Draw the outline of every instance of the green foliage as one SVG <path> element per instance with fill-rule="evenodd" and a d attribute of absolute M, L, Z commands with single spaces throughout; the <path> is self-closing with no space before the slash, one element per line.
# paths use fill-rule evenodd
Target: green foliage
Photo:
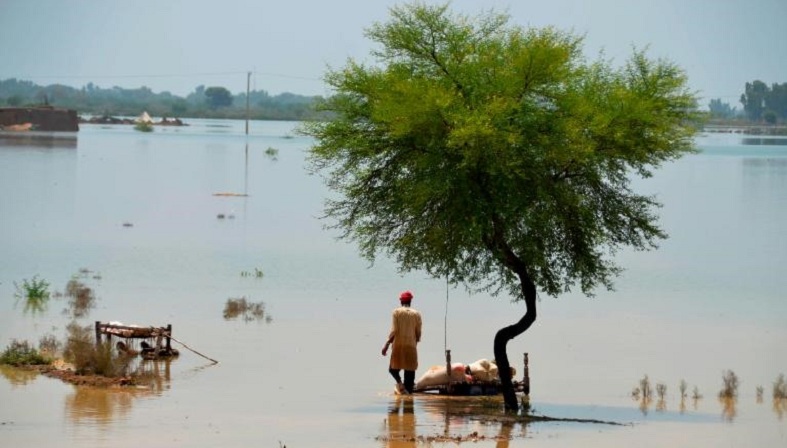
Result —
<path fill-rule="evenodd" d="M 408 5 L 393 7 L 391 21 L 368 28 L 367 36 L 379 45 L 369 66 L 352 60 L 343 68 L 327 72 L 326 80 L 338 94 L 321 102 L 319 109 L 336 117 L 331 121 L 307 124 L 302 131 L 316 139 L 308 160 L 312 171 L 321 173 L 336 196 L 326 203 L 326 213 L 345 238 L 358 242 L 362 254 L 372 261 L 380 252 L 394 256 L 403 271 L 419 270 L 492 293 L 507 291 L 515 298 L 523 298 L 522 275 L 527 275 L 542 291 L 555 296 L 578 285 L 588 295 L 598 284 L 609 288 L 618 270 L 611 257 L 622 245 L 647 250 L 667 235 L 657 226 L 656 199 L 633 192 L 629 185 L 631 175 L 649 176 L 656 167 L 692 151 L 698 111 L 683 71 L 668 61 L 648 59 L 643 52 L 635 52 L 623 68 L 615 68 L 607 61 L 586 62 L 581 55 L 582 38 L 553 28 L 527 29 L 509 24 L 509 16 L 491 13 L 472 18 L 453 15 L 446 6 Z"/>
<path fill-rule="evenodd" d="M 46 334 L 39 339 L 38 348 L 39 352 L 45 357 L 50 359 L 54 359 L 60 351 L 62 347 L 62 342 L 57 339 L 54 335 L 50 334 Z"/>
<path fill-rule="evenodd" d="M 226 88 L 222 87 L 210 87 L 205 90 L 204 94 L 207 100 L 209 107 L 214 110 L 223 107 L 227 107 L 231 105 L 233 101 L 232 95 Z"/>
<path fill-rule="evenodd" d="M 709 110 L 711 118 L 716 118 L 727 119 L 734 118 L 737 114 L 736 108 L 733 108 L 727 103 L 722 102 L 721 99 L 712 99 L 709 103 Z"/>
<path fill-rule="evenodd" d="M 8 98 L 7 98 L 6 102 L 8 106 L 16 107 L 21 105 L 23 101 L 22 97 L 18 95 L 14 95 Z"/>
<path fill-rule="evenodd" d="M 153 132 L 154 128 L 152 124 L 147 122 L 138 122 L 134 125 L 134 129 L 141 132 Z"/>
<path fill-rule="evenodd" d="M 109 377 L 116 377 L 125 376 L 128 370 L 130 359 L 119 356 L 108 341 L 97 345 L 94 340 L 93 330 L 91 326 L 81 326 L 72 321 L 67 327 L 67 341 L 64 348 L 64 358 L 73 364 L 76 374 L 91 374 Z"/>
<path fill-rule="evenodd" d="M 771 110 L 766 110 L 763 114 L 763 120 L 768 124 L 772 124 L 770 125 L 776 124 L 777 120 L 777 116 L 775 112 Z"/>
<path fill-rule="evenodd" d="M 269 159 L 274 161 L 278 160 L 278 158 L 279 150 L 275 148 L 271 147 L 268 147 L 265 151 L 264 153 Z"/>
<path fill-rule="evenodd" d="M 36 275 L 31 280 L 23 279 L 21 286 L 14 282 L 16 290 L 15 295 L 17 302 L 24 299 L 24 312 L 35 314 L 45 312 L 50 298 L 49 283 L 45 280 L 40 278 Z"/>
<path fill-rule="evenodd" d="M 758 121 L 763 120 L 770 124 L 775 124 L 779 118 L 783 120 L 787 120 L 787 82 L 782 84 L 774 83 L 770 87 L 760 80 L 756 80 L 745 84 L 745 92 L 741 95 L 740 102 L 744 105 L 744 110 L 748 118 L 753 121 Z"/>
<path fill-rule="evenodd" d="M 16 366 L 29 365 L 45 365 L 50 362 L 45 358 L 33 347 L 26 341 L 20 341 L 13 339 L 0 356 L 0 364 L 4 364 Z"/>

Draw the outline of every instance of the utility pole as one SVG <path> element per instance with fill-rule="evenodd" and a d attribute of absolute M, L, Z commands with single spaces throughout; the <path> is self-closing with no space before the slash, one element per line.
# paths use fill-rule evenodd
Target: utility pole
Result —
<path fill-rule="evenodd" d="M 249 96 L 250 92 L 249 90 L 250 86 L 250 82 L 251 72 L 247 72 L 247 81 L 246 102 L 246 117 L 245 132 L 247 136 L 249 132 Z"/>

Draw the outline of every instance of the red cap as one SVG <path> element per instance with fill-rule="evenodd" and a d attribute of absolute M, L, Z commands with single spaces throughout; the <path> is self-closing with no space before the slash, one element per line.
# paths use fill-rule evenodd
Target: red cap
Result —
<path fill-rule="evenodd" d="M 413 294 L 408 290 L 409 291 L 405 291 L 400 294 L 400 301 L 407 302 L 411 301 L 413 297 Z"/>

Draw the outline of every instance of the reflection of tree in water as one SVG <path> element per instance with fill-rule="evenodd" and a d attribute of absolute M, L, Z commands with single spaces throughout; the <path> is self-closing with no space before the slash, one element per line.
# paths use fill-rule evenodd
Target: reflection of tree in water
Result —
<path fill-rule="evenodd" d="M 115 421 L 128 414 L 132 404 L 134 396 L 148 394 L 149 392 L 142 390 L 127 388 L 99 388 L 76 386 L 73 394 L 66 397 L 66 415 L 74 424 L 89 423 L 95 423 L 106 425 Z"/>
<path fill-rule="evenodd" d="M 774 398 L 773 403 L 773 408 L 774 412 L 779 420 L 782 420 L 784 417 L 786 411 L 787 413 L 787 399 L 781 398 L 783 399 Z"/>
<path fill-rule="evenodd" d="M 590 419 L 552 417 L 526 412 L 513 414 L 502 412 L 503 396 L 458 396 L 431 394 L 417 394 L 413 396 L 396 397 L 389 407 L 386 422 L 381 435 L 375 438 L 387 447 L 412 447 L 416 444 L 425 444 L 430 445 L 436 442 L 453 442 L 458 444 L 462 442 L 496 441 L 499 448 L 508 447 L 512 438 L 523 438 L 527 436 L 527 425 L 532 422 L 565 422 L 612 425 L 622 425 L 615 422 Z M 420 434 L 416 433 L 416 427 L 419 428 Z M 416 416 L 420 420 L 416 426 Z M 423 411 L 418 413 L 416 407 Z M 516 433 L 517 426 L 521 429 Z"/>
<path fill-rule="evenodd" d="M 106 425 L 118 420 L 129 413 L 135 399 L 145 397 L 161 395 L 162 391 L 169 390 L 171 374 L 170 365 L 172 360 L 143 360 L 136 369 L 136 373 L 145 385 L 144 387 L 99 388 L 79 386 L 75 386 L 75 392 L 66 398 L 66 413 L 69 419 L 75 424 L 86 423 L 95 423 Z"/>
<path fill-rule="evenodd" d="M 14 387 L 27 385 L 35 380 L 38 374 L 36 371 L 19 368 L 15 368 L 10 366 L 0 365 L 0 374 L 8 380 Z"/>
<path fill-rule="evenodd" d="M 643 395 L 639 401 L 639 408 L 643 415 L 647 415 L 649 410 L 650 405 L 652 402 L 652 398 L 648 396 Z"/>
<path fill-rule="evenodd" d="M 737 398 L 732 396 L 720 396 L 719 400 L 722 406 L 722 416 L 725 421 L 732 422 L 737 414 L 736 406 Z"/>

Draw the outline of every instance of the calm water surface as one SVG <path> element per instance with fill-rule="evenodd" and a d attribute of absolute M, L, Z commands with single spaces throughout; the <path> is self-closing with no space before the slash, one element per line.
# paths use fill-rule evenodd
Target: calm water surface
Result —
<path fill-rule="evenodd" d="M 65 336 L 64 299 L 53 299 L 44 315 L 25 315 L 14 297 L 17 284 L 36 275 L 50 282 L 52 291 L 63 291 L 68 280 L 82 269 L 91 271 L 81 279 L 97 293 L 98 305 L 80 324 L 113 320 L 142 325 L 173 325 L 175 338 L 220 362 L 217 366 L 182 348 L 179 360 L 146 366 L 160 378 L 151 388 L 110 391 L 76 387 L 45 377 L 7 369 L 0 369 L 0 446 L 125 447 L 139 446 L 232 447 L 414 446 L 405 442 L 384 442 L 389 435 L 422 436 L 479 434 L 511 438 L 498 446 L 786 446 L 787 409 L 770 401 L 771 384 L 780 373 L 786 373 L 787 251 L 787 146 L 781 140 L 744 142 L 740 135 L 716 134 L 699 137 L 701 152 L 664 167 L 653 178 L 634 182 L 637 190 L 655 195 L 663 204 L 660 221 L 671 237 L 655 252 L 617 254 L 626 271 L 612 292 L 600 291 L 591 299 L 575 293 L 540 300 L 539 320 L 527 334 L 509 343 L 509 357 L 521 368 L 521 353 L 530 353 L 533 406 L 539 414 L 607 420 L 630 424 L 619 426 L 558 423 L 522 425 L 480 424 L 453 414 L 471 405 L 463 401 L 424 397 L 402 400 L 393 396 L 385 358 L 379 356 L 399 290 L 411 289 L 425 322 L 420 371 L 443 362 L 444 348 L 450 348 L 455 362 L 491 358 L 493 332 L 522 315 L 522 305 L 453 288 L 417 273 L 401 276 L 385 258 L 372 267 L 358 257 L 355 247 L 335 239 L 318 218 L 326 191 L 319 179 L 304 172 L 304 155 L 311 141 L 294 133 L 294 122 L 253 122 L 246 138 L 243 122 L 194 120 L 189 127 L 159 129 L 147 135 L 123 126 L 83 126 L 77 136 L 0 137 L 0 347 L 15 338 L 36 341 L 46 333 Z M 270 321 L 227 321 L 221 316 L 226 299 L 240 297 L 265 304 Z M 666 399 L 643 408 L 629 393 L 645 374 L 668 387 Z M 732 408 L 715 399 L 728 368 L 741 378 L 740 396 Z M 678 385 L 682 379 L 705 395 L 702 400 L 679 400 Z M 764 400 L 758 404 L 755 387 L 764 386 Z M 241 273 L 262 270 L 263 278 Z M 215 193 L 248 194 L 245 198 Z"/>

